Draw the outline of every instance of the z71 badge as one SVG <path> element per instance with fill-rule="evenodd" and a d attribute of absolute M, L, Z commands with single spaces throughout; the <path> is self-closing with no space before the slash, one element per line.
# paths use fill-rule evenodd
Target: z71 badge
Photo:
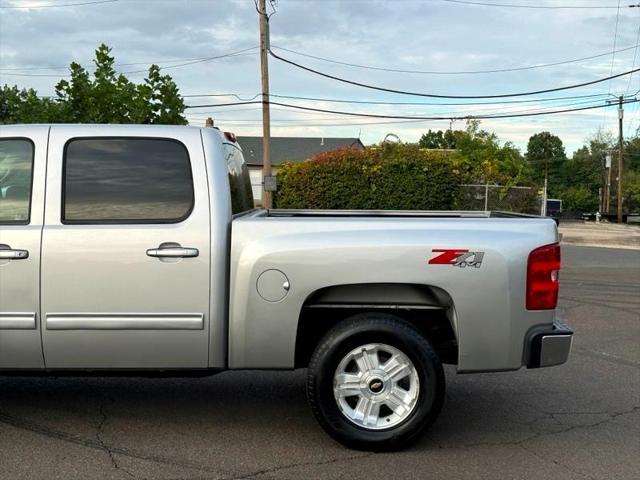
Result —
<path fill-rule="evenodd" d="M 452 265 L 461 268 L 470 267 L 480 268 L 484 256 L 484 252 L 474 252 L 464 249 L 433 249 L 432 252 L 438 254 L 427 262 L 430 264 Z"/>

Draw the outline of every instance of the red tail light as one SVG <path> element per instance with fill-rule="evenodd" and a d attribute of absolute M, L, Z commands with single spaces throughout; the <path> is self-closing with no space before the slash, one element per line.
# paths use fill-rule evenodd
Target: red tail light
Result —
<path fill-rule="evenodd" d="M 557 304 L 559 287 L 559 273 L 561 262 L 560 245 L 557 243 L 552 244 L 540 247 L 534 250 L 529 254 L 527 268 L 526 307 L 529 310 L 544 310 L 555 309 Z"/>

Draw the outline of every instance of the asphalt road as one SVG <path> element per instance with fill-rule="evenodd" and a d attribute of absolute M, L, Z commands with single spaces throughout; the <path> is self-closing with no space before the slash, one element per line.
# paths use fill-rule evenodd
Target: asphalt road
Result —
<path fill-rule="evenodd" d="M 133 478 L 188 479 L 442 478 L 453 479 L 640 479 L 640 252 L 566 246 L 564 250 L 560 309 L 576 333 L 572 356 L 566 365 L 542 370 L 456 376 L 449 368 L 447 400 L 441 417 L 419 444 L 402 453 L 374 454 L 346 450 L 328 438 L 316 424 L 305 404 L 304 372 L 229 372 L 203 379 L 164 379 L 0 378 L 0 479 L 129 479 Z"/>

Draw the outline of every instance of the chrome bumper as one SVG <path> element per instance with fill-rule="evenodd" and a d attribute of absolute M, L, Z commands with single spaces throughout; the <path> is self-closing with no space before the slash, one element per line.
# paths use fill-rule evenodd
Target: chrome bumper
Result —
<path fill-rule="evenodd" d="M 527 366 L 529 368 L 540 368 L 563 364 L 567 361 L 572 345 L 573 331 L 562 321 L 556 320 L 550 329 L 546 331 L 538 331 L 530 338 L 528 351 L 529 355 Z"/>

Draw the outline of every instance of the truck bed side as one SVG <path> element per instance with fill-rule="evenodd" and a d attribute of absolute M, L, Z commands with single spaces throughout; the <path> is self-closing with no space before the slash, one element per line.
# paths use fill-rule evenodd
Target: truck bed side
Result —
<path fill-rule="evenodd" d="M 538 218 L 489 218 L 485 215 L 454 218 L 442 215 L 402 218 L 393 215 L 341 216 L 267 215 L 262 211 L 233 220 L 231 254 L 229 344 L 229 364 L 231 368 L 294 368 L 298 324 L 302 309 L 314 293 L 329 287 L 344 285 L 374 286 L 379 285 L 428 286 L 435 292 L 444 292 L 438 307 L 445 308 L 458 344 L 458 370 L 462 372 L 518 369 L 522 366 L 526 333 L 535 326 L 552 324 L 554 311 L 526 311 L 525 306 L 526 265 L 529 252 L 537 247 L 557 241 L 557 230 L 553 220 Z M 479 268 L 427 263 L 440 249 L 458 249 L 484 253 Z M 288 289 L 278 301 L 266 301 L 257 290 L 278 291 L 286 280 Z M 385 304 L 384 294 L 376 290 L 376 303 Z M 429 314 L 425 310 L 424 321 L 429 322 Z"/>

